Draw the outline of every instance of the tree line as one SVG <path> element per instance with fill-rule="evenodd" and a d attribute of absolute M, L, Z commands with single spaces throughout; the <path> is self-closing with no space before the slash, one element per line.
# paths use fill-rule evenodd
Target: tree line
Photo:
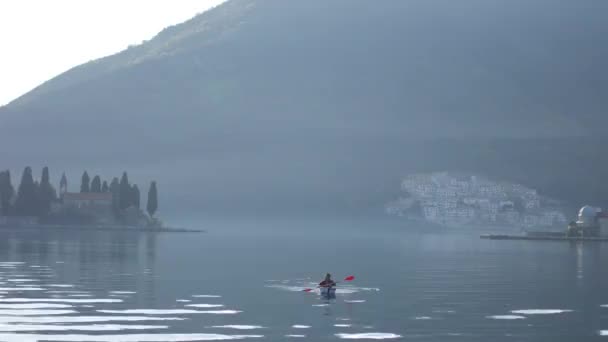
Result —
<path fill-rule="evenodd" d="M 62 201 L 54 186 L 50 183 L 49 168 L 44 166 L 40 181 L 34 179 L 31 167 L 26 167 L 23 172 L 19 186 L 16 191 L 11 180 L 11 174 L 9 170 L 0 172 L 0 214 L 4 216 L 27 216 L 44 217 L 50 213 L 52 203 Z M 140 209 L 141 194 L 138 185 L 130 183 L 126 172 L 122 173 L 122 178 L 114 177 L 110 184 L 97 175 L 91 180 L 86 170 L 81 177 L 80 193 L 112 193 L 112 208 L 117 218 L 127 209 L 131 207 Z M 158 195 L 156 182 L 152 181 L 149 189 L 146 210 L 152 218 L 158 209 Z M 60 191 L 66 191 L 68 183 L 64 173 L 60 182 Z"/>

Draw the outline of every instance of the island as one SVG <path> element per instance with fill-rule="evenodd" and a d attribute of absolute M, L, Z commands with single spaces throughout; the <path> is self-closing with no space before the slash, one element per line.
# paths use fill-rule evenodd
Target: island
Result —
<path fill-rule="evenodd" d="M 149 186 L 145 211 L 141 207 L 141 195 L 138 185 L 130 182 L 126 170 L 120 178 L 114 177 L 109 182 L 96 175 L 91 179 L 87 171 L 82 174 L 79 191 L 70 193 L 67 176 L 63 172 L 59 185 L 59 191 L 51 184 L 49 168 L 44 166 L 40 179 L 35 179 L 31 167 L 26 167 L 23 172 L 20 183 L 16 190 L 12 183 L 10 170 L 0 172 L 0 228 L 42 228 L 149 231 L 199 232 L 197 230 L 169 228 L 156 215 L 158 208 L 158 191 L 156 182 L 152 181 Z"/>

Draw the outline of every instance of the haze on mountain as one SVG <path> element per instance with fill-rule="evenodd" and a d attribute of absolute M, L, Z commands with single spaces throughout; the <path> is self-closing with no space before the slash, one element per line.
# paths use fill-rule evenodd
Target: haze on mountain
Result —
<path fill-rule="evenodd" d="M 49 81 L 0 109 L 0 151 L 7 166 L 48 164 L 58 171 L 88 165 L 109 173 L 128 169 L 139 178 L 158 179 L 166 210 L 200 213 L 378 212 L 399 188 L 399 178 L 408 173 L 440 170 L 472 172 L 526 184 L 547 195 L 570 201 L 575 206 L 589 202 L 600 206 L 608 197 L 608 164 L 604 156 L 608 79 L 608 45 L 601 43 L 608 34 L 607 1 L 515 0 L 407 0 L 231 0 L 182 24 L 165 29 L 149 41 L 112 56 L 81 65 Z"/>

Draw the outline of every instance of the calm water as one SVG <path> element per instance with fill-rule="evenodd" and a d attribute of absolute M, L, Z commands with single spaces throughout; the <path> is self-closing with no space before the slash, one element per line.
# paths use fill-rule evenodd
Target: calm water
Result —
<path fill-rule="evenodd" d="M 383 223 L 357 222 L 275 222 L 266 223 L 205 224 L 208 234 L 161 234 L 0 231 L 0 341 L 199 341 L 219 339 L 234 339 L 276 341 L 295 340 L 386 339 L 430 341 L 572 341 L 608 339 L 600 336 L 602 329 L 608 329 L 608 309 L 601 306 L 608 303 L 608 245 L 592 244 L 581 245 L 557 242 L 493 241 L 480 240 L 475 233 L 428 233 L 387 229 Z M 357 280 L 340 287 L 337 298 L 329 302 L 312 293 L 301 293 L 329 271 L 337 278 L 355 275 Z"/>

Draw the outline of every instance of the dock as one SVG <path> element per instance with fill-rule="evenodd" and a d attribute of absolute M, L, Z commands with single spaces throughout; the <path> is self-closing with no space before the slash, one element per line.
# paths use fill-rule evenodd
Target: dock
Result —
<path fill-rule="evenodd" d="M 517 240 L 540 241 L 560 241 L 583 242 L 608 242 L 608 237 L 572 237 L 565 234 L 558 235 L 556 234 L 552 234 L 542 235 L 538 234 L 532 235 L 518 235 L 496 234 L 484 234 L 480 236 L 481 239 L 498 240 Z"/>

